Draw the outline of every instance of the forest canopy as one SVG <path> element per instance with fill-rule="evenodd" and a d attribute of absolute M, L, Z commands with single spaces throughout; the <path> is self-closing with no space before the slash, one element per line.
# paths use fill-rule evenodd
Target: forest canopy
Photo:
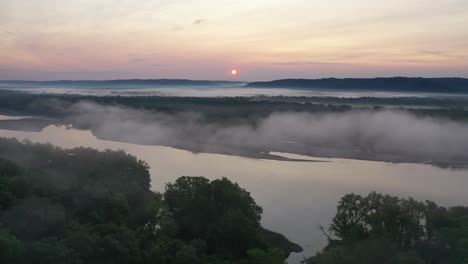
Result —
<path fill-rule="evenodd" d="M 43 144 L 21 143 L 15 140 L 0 138 L 0 263 L 247 263 L 261 263 L 266 260 L 270 263 L 282 263 L 292 250 L 296 252 L 303 250 L 281 235 L 262 228 L 260 224 L 262 210 L 246 190 L 224 178 L 212 181 L 202 177 L 181 177 L 174 183 L 170 183 L 163 194 L 151 192 L 148 164 L 121 151 L 108 151 L 102 152 L 85 148 L 66 150 Z"/>
<path fill-rule="evenodd" d="M 366 196 L 351 194 L 345 195 L 340 201 L 337 208 L 337 212 L 330 225 L 328 237 L 328 244 L 324 250 L 316 255 L 304 261 L 305 264 L 423 264 L 468 264 L 468 207 L 455 207 L 447 208 L 439 206 L 432 201 L 419 202 L 411 198 L 407 199 L 373 192 Z"/>

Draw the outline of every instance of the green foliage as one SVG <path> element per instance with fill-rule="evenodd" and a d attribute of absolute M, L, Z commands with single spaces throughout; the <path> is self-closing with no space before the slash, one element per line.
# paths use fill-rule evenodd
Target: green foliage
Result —
<path fill-rule="evenodd" d="M 371 236 L 374 237 L 382 237 L 396 242 L 400 247 L 407 248 L 413 246 L 424 233 L 424 227 L 419 223 L 424 217 L 425 205 L 422 203 L 417 202 L 412 199 L 400 199 L 396 197 L 374 193 L 370 193 L 367 197 L 351 194 L 344 196 L 339 203 L 338 210 L 330 229 L 339 237 L 344 240 L 354 241 Z"/>
<path fill-rule="evenodd" d="M 5 230 L 0 230 L 0 260 L 2 260 L 2 263 L 12 263 L 23 256 L 25 252 L 25 249 L 23 243 L 14 236 Z"/>
<path fill-rule="evenodd" d="M 164 195 L 150 191 L 150 179 L 147 164 L 120 151 L 99 152 L 95 150 L 82 148 L 64 150 L 51 146 L 0 138 L 0 263 L 27 264 L 31 263 L 88 264 L 124 263 L 132 264 L 149 263 L 176 264 L 237 263 L 245 260 L 248 250 L 259 247 L 266 252 L 265 258 L 271 255 L 283 260 L 295 245 L 279 234 L 267 244 L 261 233 L 274 233 L 260 227 L 261 209 L 244 189 L 224 178 L 213 182 L 201 177 L 182 177 L 173 184 L 169 184 Z M 269 245 L 279 247 L 277 255 L 268 250 Z"/>
<path fill-rule="evenodd" d="M 265 250 L 257 249 L 252 249 L 247 251 L 248 258 L 247 259 L 246 264 L 285 264 L 284 257 L 283 253 L 280 250 L 276 249 L 268 249 L 264 251 Z"/>
<path fill-rule="evenodd" d="M 324 251 L 304 262 L 309 264 L 358 263 L 389 263 L 401 264 L 405 263 L 461 264 L 468 259 L 467 229 L 468 225 L 468 208 L 464 207 L 443 208 L 430 201 L 418 202 L 411 198 L 403 199 L 392 196 L 379 194 L 374 192 L 365 197 L 354 194 L 345 195 L 338 204 L 337 212 L 330 227 L 331 234 L 328 245 Z"/>
<path fill-rule="evenodd" d="M 210 181 L 202 177 L 181 177 L 173 184 L 168 184 L 164 196 L 164 208 L 167 212 L 165 216 L 171 218 L 168 222 L 173 223 L 174 236 L 181 240 L 188 241 L 199 239 L 206 242 L 208 252 L 216 254 L 224 259 L 237 259 L 245 257 L 247 250 L 253 248 L 266 249 L 270 246 L 281 248 L 286 256 L 292 251 L 301 251 L 301 248 L 282 237 L 269 240 L 265 240 L 267 231 L 260 227 L 260 222 L 262 210 L 255 202 L 247 191 L 225 178 Z"/>

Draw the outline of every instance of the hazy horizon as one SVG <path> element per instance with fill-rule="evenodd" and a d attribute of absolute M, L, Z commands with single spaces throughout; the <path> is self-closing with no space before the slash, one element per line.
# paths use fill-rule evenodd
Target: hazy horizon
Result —
<path fill-rule="evenodd" d="M 201 79 L 177 78 L 125 78 L 103 79 L 97 78 L 99 79 L 41 79 L 0 79 L 0 82 L 60 82 L 65 81 L 63 82 L 71 81 L 69 82 L 94 81 L 129 81 L 133 80 L 137 81 L 148 80 L 170 80 L 197 81 L 220 82 L 246 83 L 257 82 L 265 82 L 278 80 L 291 79 L 304 80 L 337 79 L 363 79 L 398 78 L 413 78 L 436 79 L 468 79 L 468 77 L 450 76 L 434 76 L 430 77 L 414 76 L 398 76 L 388 76 L 387 77 L 381 76 L 359 77 L 361 76 L 351 77 L 339 77 L 333 76 L 314 78 L 297 77 L 293 78 L 287 77 L 279 79 L 263 79 L 253 80 L 231 79 L 227 78 L 223 79 Z"/>

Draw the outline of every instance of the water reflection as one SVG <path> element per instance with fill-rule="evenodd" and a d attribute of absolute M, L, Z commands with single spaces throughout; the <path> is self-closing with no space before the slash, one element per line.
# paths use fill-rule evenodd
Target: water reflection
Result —
<path fill-rule="evenodd" d="M 264 226 L 282 233 L 295 242 L 300 243 L 306 251 L 290 257 L 290 263 L 297 263 L 304 255 L 309 256 L 322 247 L 326 241 L 319 230 L 319 225 L 327 226 L 335 212 L 336 203 L 342 195 L 353 192 L 365 194 L 373 190 L 390 194 L 404 196 L 411 196 L 421 200 L 429 199 L 446 206 L 468 204 L 468 170 L 446 170 L 427 165 L 415 164 L 395 164 L 354 160 L 313 158 L 331 162 L 299 162 L 262 160 L 215 154 L 194 154 L 188 151 L 159 146 L 147 146 L 100 140 L 89 131 L 81 131 L 62 127 L 50 126 L 39 132 L 29 132 L 0 130 L 0 136 L 28 139 L 34 142 L 50 143 L 65 148 L 84 146 L 99 149 L 121 149 L 146 161 L 151 166 L 152 188 L 162 192 L 165 183 L 173 181 L 180 176 L 205 176 L 212 179 L 223 176 L 227 177 L 249 190 L 256 201 L 264 208 L 263 221 Z M 309 157 L 284 153 L 274 153 L 292 158 L 313 159 Z"/>

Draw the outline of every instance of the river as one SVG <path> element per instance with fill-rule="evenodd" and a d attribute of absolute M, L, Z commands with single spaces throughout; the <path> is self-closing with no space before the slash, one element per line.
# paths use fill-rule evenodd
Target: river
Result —
<path fill-rule="evenodd" d="M 30 140 L 34 142 L 49 143 L 65 148 L 90 147 L 101 150 L 108 149 L 116 150 L 121 149 L 147 162 L 151 168 L 152 190 L 163 191 L 166 183 L 174 181 L 178 176 L 204 176 L 211 179 L 225 176 L 248 190 L 256 201 L 264 210 L 262 224 L 267 228 L 284 234 L 291 240 L 304 247 L 304 252 L 290 255 L 288 263 L 298 263 L 303 257 L 312 255 L 323 247 L 327 241 L 319 229 L 320 225 L 327 227 L 335 212 L 337 202 L 344 194 L 351 193 L 365 194 L 374 191 L 406 197 L 411 196 L 419 200 L 432 200 L 443 206 L 468 205 L 468 170 L 459 170 L 443 169 L 429 165 L 419 164 L 396 164 L 381 162 L 341 159 L 328 159 L 302 156 L 284 153 L 273 153 L 291 158 L 310 159 L 312 162 L 299 162 L 255 159 L 215 154 L 194 153 L 168 147 L 130 144 L 97 139 L 90 131 L 86 131 L 54 126 L 49 126 L 40 132 L 32 132 L 0 130 L 0 136 Z"/>

